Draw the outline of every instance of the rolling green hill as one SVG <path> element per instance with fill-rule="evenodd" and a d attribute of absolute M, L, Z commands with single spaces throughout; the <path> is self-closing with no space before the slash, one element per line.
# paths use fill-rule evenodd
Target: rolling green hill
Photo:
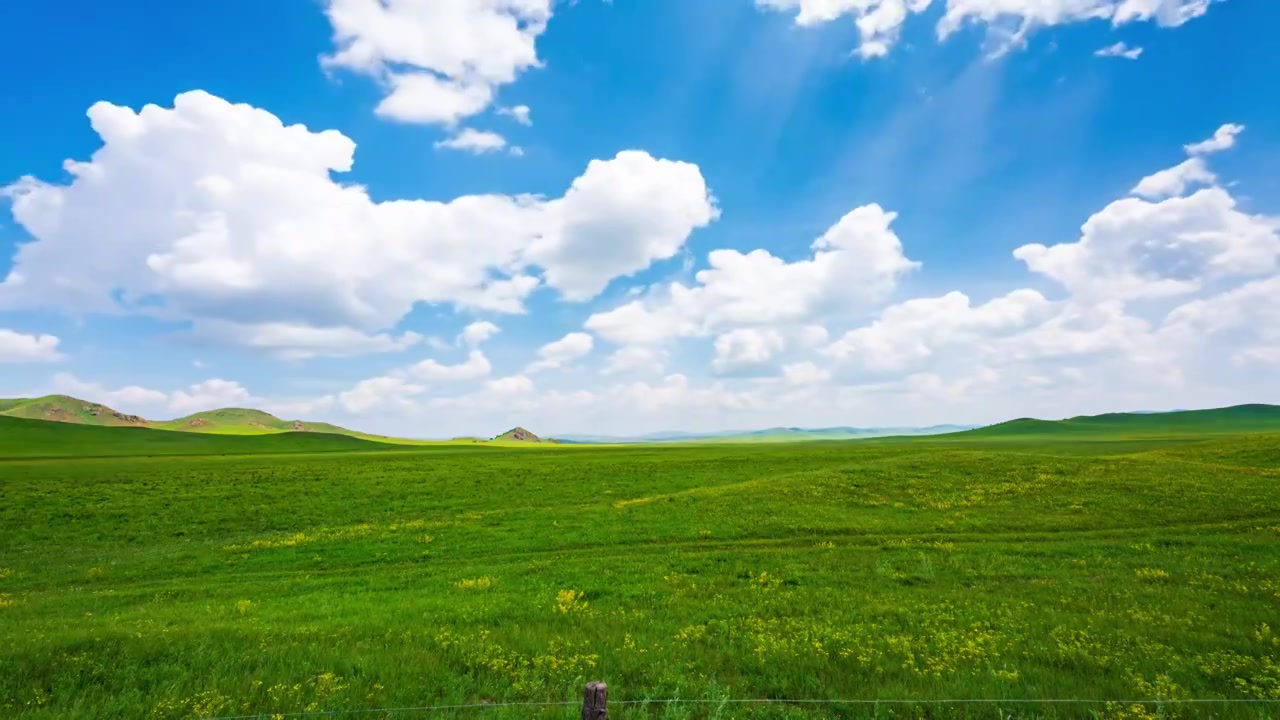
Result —
<path fill-rule="evenodd" d="M 152 426 L 160 429 L 208 433 L 249 435 L 275 433 L 294 431 L 313 431 L 312 424 L 294 420 L 283 420 L 269 413 L 260 410 L 243 408 L 223 408 L 194 414 L 168 421 L 153 423 Z M 353 432 L 334 426 L 327 426 L 328 430 L 342 434 L 349 434 Z"/>
<path fill-rule="evenodd" d="M 378 450 L 392 449 L 396 446 L 340 435 L 310 432 L 284 433 L 256 436 L 172 432 L 142 427 L 107 427 L 84 424 L 48 422 L 0 415 L 0 459 L 48 457 L 103 457 L 169 455 L 223 455 Z"/>
<path fill-rule="evenodd" d="M 1068 437 L 1137 436 L 1150 437 L 1187 434 L 1212 435 L 1263 432 L 1280 432 L 1280 406 L 1251 404 L 1224 408 L 1160 413 L 1113 413 L 1094 416 L 1081 416 L 1057 421 L 1023 418 L 941 437 L 950 440 L 1014 438 L 1026 439 L 1037 437 Z"/>
<path fill-rule="evenodd" d="M 227 408 L 197 413 L 173 420 L 158 421 L 120 412 L 105 405 L 63 395 L 51 395 L 38 398 L 0 399 L 0 416 L 83 425 L 121 427 L 138 427 L 193 433 L 232 435 L 259 435 L 292 432 L 304 432 L 343 435 L 367 440 L 413 444 L 417 442 L 362 433 L 326 423 L 316 423 L 297 420 L 283 420 L 262 410 L 239 408 Z"/>
<path fill-rule="evenodd" d="M 63 395 L 51 395 L 37 398 L 0 399 L 0 415 L 35 420 L 43 420 L 77 424 L 103 426 L 147 426 L 147 421 L 139 416 L 122 413 L 106 406 Z"/>

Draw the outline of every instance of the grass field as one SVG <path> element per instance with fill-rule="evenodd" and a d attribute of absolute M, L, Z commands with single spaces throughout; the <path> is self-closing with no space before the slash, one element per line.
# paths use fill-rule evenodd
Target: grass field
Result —
<path fill-rule="evenodd" d="M 386 446 L 312 434 L 229 437 L 12 421 L 0 428 L 0 546 L 0 718 L 183 718 L 510 701 L 575 701 L 589 678 L 610 683 L 611 715 L 618 718 L 965 717 L 1280 717 L 1280 705 L 1223 705 L 720 705 L 723 698 L 897 699 L 990 698 L 1267 698 L 1280 701 L 1280 434 L 1250 433 L 1256 422 L 1208 433 L 1199 426 L 1121 429 L 1104 422 L 1090 432 L 981 431 L 958 436 L 881 441 L 516 449 L 485 445 Z M 332 717 L 568 718 L 576 707 L 520 707 Z M 666 698 L 708 700 L 707 704 L 612 704 Z"/>

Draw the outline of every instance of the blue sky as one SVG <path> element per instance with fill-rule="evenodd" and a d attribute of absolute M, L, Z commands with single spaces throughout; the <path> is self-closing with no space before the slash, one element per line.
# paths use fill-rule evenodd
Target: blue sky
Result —
<path fill-rule="evenodd" d="M 519 423 L 543 432 L 621 433 L 801 425 L 915 425 L 1280 400 L 1280 220 L 1280 98 L 1270 91 L 1280 60 L 1270 38 L 1280 7 L 1242 0 L 735 0 L 703 4 L 662 0 L 337 0 L 166 4 L 16 2 L 0 26 L 0 61 L 23 70 L 0 86 L 0 187 L 0 395 L 66 392 L 158 419 L 231 404 L 403 435 L 494 434 Z"/>

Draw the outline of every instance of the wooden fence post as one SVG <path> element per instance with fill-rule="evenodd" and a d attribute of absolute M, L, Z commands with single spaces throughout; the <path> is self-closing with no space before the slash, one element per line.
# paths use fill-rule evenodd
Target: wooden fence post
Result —
<path fill-rule="evenodd" d="M 606 707 L 607 697 L 607 686 L 605 682 L 593 681 L 586 684 L 581 715 L 581 720 L 607 720 L 607 711 Z"/>

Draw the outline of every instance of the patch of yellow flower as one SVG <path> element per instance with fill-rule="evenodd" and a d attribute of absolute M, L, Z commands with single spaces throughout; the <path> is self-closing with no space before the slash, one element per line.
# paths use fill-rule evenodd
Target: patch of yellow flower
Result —
<path fill-rule="evenodd" d="M 571 589 L 563 589 L 557 593 L 555 609 L 562 614 L 581 612 L 586 610 L 588 606 L 587 601 L 583 599 L 585 595 L 582 591 Z"/>
<path fill-rule="evenodd" d="M 1135 573 L 1138 580 L 1145 582 L 1156 582 L 1166 580 L 1170 577 L 1169 573 L 1163 569 L 1155 568 L 1140 568 Z"/>
<path fill-rule="evenodd" d="M 1157 714 L 1152 710 L 1140 704 L 1132 704 L 1127 706 L 1116 703 L 1107 703 L 1104 707 L 1101 717 L 1107 720 L 1157 720 Z"/>
<path fill-rule="evenodd" d="M 454 584 L 456 588 L 464 590 L 474 590 L 481 591 L 488 590 L 496 585 L 497 580 L 490 576 L 481 576 L 481 577 L 470 579 L 463 579 Z"/>
<path fill-rule="evenodd" d="M 425 520 L 417 519 L 401 522 L 396 522 L 385 525 L 363 522 L 347 526 L 321 528 L 256 539 L 246 543 L 226 545 L 223 549 L 234 552 L 298 547 L 323 542 L 338 542 L 376 537 L 389 537 L 403 532 L 421 530 L 429 526 Z M 430 542 L 433 538 L 424 534 L 422 542 Z M 439 525 L 443 523 L 431 523 L 430 525 Z"/>
<path fill-rule="evenodd" d="M 580 652 L 578 648 L 587 648 L 587 642 L 577 643 L 567 640 L 554 640 L 549 643 L 546 651 L 529 656 L 502 647 L 487 630 L 467 635 L 455 635 L 446 630 L 437 633 L 435 640 L 442 650 L 458 656 L 462 664 L 473 671 L 486 673 L 509 683 L 516 693 L 528 693 L 551 688 L 558 688 L 575 681 L 597 665 L 599 655 Z"/>
<path fill-rule="evenodd" d="M 944 541 L 924 541 L 913 538 L 901 538 L 887 541 L 883 543 L 881 547 L 895 549 L 918 548 L 929 548 L 943 551 L 944 552 L 952 552 L 956 549 L 956 545 L 952 542 Z"/>
<path fill-rule="evenodd" d="M 752 576 L 751 581 L 752 586 L 762 591 L 767 592 L 775 590 L 782 585 L 783 579 L 778 577 L 770 575 L 767 571 L 763 571 L 758 575 Z"/>
<path fill-rule="evenodd" d="M 245 615 L 252 609 L 253 603 L 247 599 L 242 599 L 236 602 L 236 609 L 241 615 Z"/>
<path fill-rule="evenodd" d="M 232 699 L 209 689 L 188 698 L 163 698 L 152 710 L 152 718 L 190 717 L 197 718 L 211 717 L 219 715 L 232 706 Z"/>
<path fill-rule="evenodd" d="M 680 630 L 674 635 L 674 639 L 678 642 L 684 645 L 702 640 L 706 638 L 708 630 L 707 625 L 690 625 Z"/>

